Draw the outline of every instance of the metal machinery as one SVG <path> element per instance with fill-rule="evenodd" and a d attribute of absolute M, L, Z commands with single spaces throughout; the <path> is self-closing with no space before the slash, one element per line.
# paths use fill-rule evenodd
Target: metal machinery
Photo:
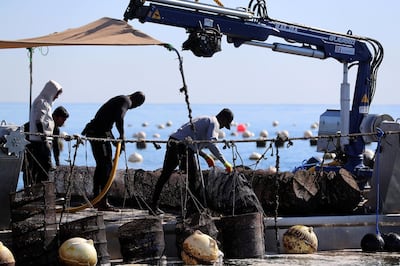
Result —
<path fill-rule="evenodd" d="M 273 51 L 322 59 L 333 58 L 343 65 L 343 81 L 341 85 L 341 110 L 329 110 L 320 116 L 320 127 L 319 135 L 338 135 L 334 142 L 320 137 L 318 144 L 318 151 L 329 152 L 335 152 L 343 160 L 345 168 L 354 174 L 356 178 L 367 179 L 373 175 L 373 169 L 364 165 L 363 158 L 366 143 L 377 139 L 372 136 L 368 138 L 357 133 L 374 133 L 384 120 L 394 121 L 389 115 L 369 115 L 369 108 L 374 96 L 377 71 L 383 59 L 383 48 L 379 42 L 371 38 L 352 35 L 351 30 L 345 34 L 328 31 L 276 20 L 268 17 L 265 1 L 250 1 L 247 9 L 234 9 L 216 5 L 205 4 L 192 1 L 176 0 L 131 0 L 124 14 L 124 20 L 137 19 L 142 23 L 149 22 L 184 28 L 190 36 L 183 44 L 183 49 L 192 51 L 196 56 L 209 57 L 221 50 L 221 36 L 226 35 L 227 42 L 239 47 L 244 44 L 273 49 Z M 348 69 L 353 66 L 358 66 L 357 75 L 352 104 L 350 109 L 350 86 L 348 82 Z M 269 36 L 281 38 L 284 43 L 265 43 Z"/>
<path fill-rule="evenodd" d="M 10 212 L 10 193 L 15 192 L 17 187 L 18 179 L 21 169 L 23 161 L 25 147 L 28 142 L 25 138 L 25 134 L 23 132 L 23 127 L 7 124 L 4 120 L 0 124 L 0 177 L 2 184 L 0 187 L 0 202 L 2 202 L 2 207 L 0 210 L 0 229 L 9 229 L 11 219 Z"/>

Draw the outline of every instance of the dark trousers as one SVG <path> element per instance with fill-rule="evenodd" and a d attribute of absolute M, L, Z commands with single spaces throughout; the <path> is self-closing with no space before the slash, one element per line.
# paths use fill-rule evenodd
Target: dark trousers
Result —
<path fill-rule="evenodd" d="M 52 166 L 51 155 L 51 143 L 44 141 L 32 141 L 28 146 L 29 152 L 30 150 L 30 155 L 28 155 L 28 164 L 30 168 L 32 174 L 31 178 L 27 177 L 27 182 L 30 182 L 26 185 L 30 185 L 30 183 L 39 183 L 43 181 L 49 181 L 49 172 Z"/>
<path fill-rule="evenodd" d="M 197 163 L 196 158 L 194 152 L 190 149 L 186 149 L 186 145 L 182 143 L 177 143 L 172 141 L 168 142 L 164 160 L 163 167 L 161 174 L 155 186 L 152 199 L 152 207 L 158 207 L 160 195 L 163 187 L 168 180 L 175 169 L 179 165 L 181 170 L 186 170 L 186 160 L 188 164 L 188 178 L 189 188 L 192 193 L 196 196 L 195 184 L 197 176 Z M 185 159 L 187 154 L 187 160 Z"/>
<path fill-rule="evenodd" d="M 112 169 L 112 150 L 110 142 L 94 141 L 90 141 L 94 158 L 96 162 L 96 166 L 93 179 L 93 194 L 95 198 L 105 186 L 107 182 Z"/>

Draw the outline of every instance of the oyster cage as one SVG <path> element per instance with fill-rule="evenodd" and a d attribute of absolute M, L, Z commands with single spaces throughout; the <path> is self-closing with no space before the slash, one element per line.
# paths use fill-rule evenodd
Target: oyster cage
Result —
<path fill-rule="evenodd" d="M 12 247 L 16 260 L 17 265 L 55 265 L 57 262 L 57 249 L 58 245 L 56 216 L 55 199 L 55 191 L 53 182 L 43 182 L 10 194 L 11 218 L 12 240 L 13 244 Z"/>

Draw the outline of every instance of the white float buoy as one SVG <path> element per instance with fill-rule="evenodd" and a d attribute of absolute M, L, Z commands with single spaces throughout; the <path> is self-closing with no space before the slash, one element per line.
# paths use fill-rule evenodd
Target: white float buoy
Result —
<path fill-rule="evenodd" d="M 136 136 L 137 139 L 142 139 L 142 140 L 146 138 L 146 133 L 143 131 L 141 131 L 137 133 Z"/>
<path fill-rule="evenodd" d="M 268 131 L 266 130 L 262 130 L 259 135 L 260 137 L 264 138 L 268 138 Z"/>
<path fill-rule="evenodd" d="M 173 124 L 172 121 L 167 121 L 166 124 L 167 127 L 173 126 L 171 125 Z"/>
<path fill-rule="evenodd" d="M 153 136 L 155 138 L 160 138 L 161 137 L 159 133 L 154 133 Z"/>
<path fill-rule="evenodd" d="M 303 135 L 305 139 L 306 138 L 311 138 L 313 135 L 311 131 L 312 130 L 306 130 Z"/>
<path fill-rule="evenodd" d="M 75 237 L 67 240 L 61 245 L 58 251 L 59 253 L 59 257 L 63 265 L 84 265 L 95 266 L 97 263 L 97 253 L 93 243 L 93 240 L 89 239 L 89 240 L 79 237 Z"/>
<path fill-rule="evenodd" d="M 133 163 L 142 162 L 143 160 L 143 156 L 140 154 L 136 152 L 135 152 L 129 156 L 128 161 Z"/>
<path fill-rule="evenodd" d="M 283 236 L 283 245 L 286 253 L 303 254 L 310 254 L 316 252 L 318 248 L 318 240 L 316 235 L 314 232 L 312 227 L 301 225 L 294 225 L 285 232 Z"/>
<path fill-rule="evenodd" d="M 224 131 L 220 130 L 219 130 L 218 134 L 218 138 L 221 139 L 225 138 L 226 135 Z"/>
<path fill-rule="evenodd" d="M 256 152 L 253 152 L 249 157 L 250 160 L 259 160 L 261 158 L 261 154 Z"/>
<path fill-rule="evenodd" d="M 279 125 L 279 122 L 275 120 L 275 121 L 272 122 L 273 127 L 275 127 Z"/>
<path fill-rule="evenodd" d="M 289 132 L 287 130 L 283 130 L 278 132 L 278 137 L 279 137 L 283 140 L 285 141 L 286 140 L 289 138 Z"/>
<path fill-rule="evenodd" d="M 250 132 L 252 131 L 247 130 L 243 132 L 242 135 L 243 138 L 248 138 L 254 136 L 254 133 Z"/>
<path fill-rule="evenodd" d="M 4 246 L 2 242 L 0 240 L 0 265 L 15 265 L 15 259 L 12 253 L 8 247 Z"/>
<path fill-rule="evenodd" d="M 311 129 L 317 129 L 319 127 L 319 123 L 317 122 L 316 122 L 311 125 Z"/>
<path fill-rule="evenodd" d="M 183 249 L 181 253 L 182 259 L 186 265 L 199 265 L 204 263 L 213 265 L 213 263 L 217 262 L 222 253 L 220 251 L 217 243 L 213 238 L 206 234 L 205 234 L 198 230 L 197 229 L 194 233 L 184 240 L 183 245 Z"/>
<path fill-rule="evenodd" d="M 266 169 L 267 174 L 274 174 L 278 171 L 277 170 L 275 166 L 271 166 Z"/>
<path fill-rule="evenodd" d="M 148 122 L 143 122 L 142 125 L 142 127 L 147 127 L 148 126 Z"/>
<path fill-rule="evenodd" d="M 156 127 L 158 127 L 158 129 L 164 129 L 165 127 L 165 125 L 164 124 L 160 124 Z"/>

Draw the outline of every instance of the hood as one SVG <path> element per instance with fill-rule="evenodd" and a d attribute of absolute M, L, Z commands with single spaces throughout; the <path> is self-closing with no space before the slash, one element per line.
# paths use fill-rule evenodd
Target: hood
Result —
<path fill-rule="evenodd" d="M 50 103 L 52 103 L 57 93 L 62 90 L 62 86 L 60 84 L 53 80 L 51 80 L 47 82 L 37 98 L 42 99 L 44 99 Z"/>

